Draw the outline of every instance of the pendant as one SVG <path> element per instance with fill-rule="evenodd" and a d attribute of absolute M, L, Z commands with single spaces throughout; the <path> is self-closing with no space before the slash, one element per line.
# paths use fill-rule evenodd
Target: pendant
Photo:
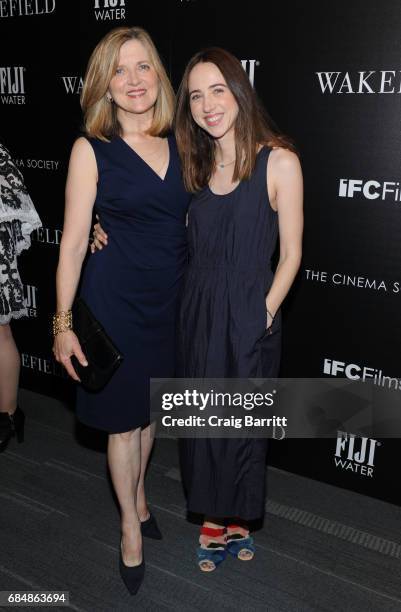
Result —
<path fill-rule="evenodd" d="M 227 163 L 222 163 L 216 162 L 217 167 L 223 169 L 228 166 L 234 163 L 235 163 L 235 159 Z"/>

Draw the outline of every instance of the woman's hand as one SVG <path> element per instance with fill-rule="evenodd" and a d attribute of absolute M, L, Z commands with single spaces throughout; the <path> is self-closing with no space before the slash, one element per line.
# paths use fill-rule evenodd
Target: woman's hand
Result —
<path fill-rule="evenodd" d="M 108 242 L 107 239 L 107 235 L 102 228 L 100 222 L 99 222 L 94 225 L 93 236 L 93 241 L 90 245 L 90 249 L 92 254 L 96 252 L 96 250 L 102 250 L 103 246 L 107 246 Z M 98 215 L 96 215 L 97 220 L 99 221 Z"/>
<path fill-rule="evenodd" d="M 271 326 L 273 322 L 273 318 L 267 309 L 266 314 L 266 330 L 268 330 Z"/>
<path fill-rule="evenodd" d="M 53 351 L 56 361 L 62 364 L 72 378 L 78 382 L 81 382 L 73 367 L 71 361 L 71 356 L 74 354 L 82 366 L 87 366 L 88 363 L 80 345 L 78 338 L 72 330 L 67 330 L 57 334 L 54 340 Z"/>

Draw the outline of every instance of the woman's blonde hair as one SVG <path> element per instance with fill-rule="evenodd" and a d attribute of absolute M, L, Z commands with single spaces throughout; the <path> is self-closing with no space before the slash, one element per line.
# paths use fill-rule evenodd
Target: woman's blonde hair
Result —
<path fill-rule="evenodd" d="M 117 110 L 114 104 L 108 100 L 106 96 L 109 85 L 117 67 L 120 49 L 125 42 L 132 40 L 137 40 L 143 44 L 149 54 L 150 60 L 159 78 L 159 91 L 154 110 L 153 121 L 148 133 L 153 136 L 161 136 L 166 134 L 171 128 L 175 99 L 174 92 L 162 62 L 155 46 L 150 36 L 144 29 L 137 27 L 120 27 L 112 30 L 98 43 L 90 57 L 81 94 L 81 107 L 84 113 L 84 128 L 87 135 L 106 141 L 112 137 L 119 134 L 121 130 L 117 117 Z"/>

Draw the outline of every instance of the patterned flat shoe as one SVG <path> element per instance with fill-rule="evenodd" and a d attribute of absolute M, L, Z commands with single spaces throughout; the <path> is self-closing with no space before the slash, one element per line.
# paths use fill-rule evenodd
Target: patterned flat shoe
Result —
<path fill-rule="evenodd" d="M 226 559 L 225 532 L 225 528 L 214 528 L 202 526 L 200 538 L 199 540 L 200 546 L 197 550 L 198 564 L 202 572 L 212 572 Z"/>
<path fill-rule="evenodd" d="M 226 549 L 229 554 L 243 561 L 250 561 L 254 556 L 255 550 L 253 538 L 249 534 L 249 530 L 243 527 L 236 525 L 229 525 L 227 528 L 227 540 Z"/>

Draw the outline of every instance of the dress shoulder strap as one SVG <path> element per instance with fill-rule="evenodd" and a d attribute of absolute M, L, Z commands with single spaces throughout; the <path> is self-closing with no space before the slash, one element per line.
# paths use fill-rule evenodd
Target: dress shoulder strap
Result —
<path fill-rule="evenodd" d="M 261 183 L 259 182 L 266 179 L 266 175 L 267 163 L 271 150 L 271 148 L 265 145 L 259 150 L 257 156 L 254 170 L 251 177 L 251 181 L 255 181 L 257 183 Z"/>

